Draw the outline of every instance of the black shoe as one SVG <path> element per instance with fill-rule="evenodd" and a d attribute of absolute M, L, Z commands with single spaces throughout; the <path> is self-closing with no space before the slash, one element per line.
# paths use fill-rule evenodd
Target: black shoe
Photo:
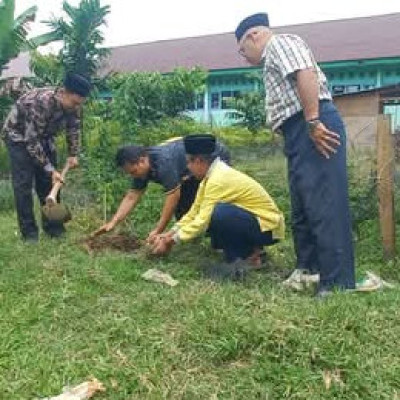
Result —
<path fill-rule="evenodd" d="M 315 299 L 318 300 L 324 300 L 332 296 L 335 293 L 331 290 L 324 289 L 320 289 L 316 292 L 315 297 Z"/>
<path fill-rule="evenodd" d="M 203 276 L 216 282 L 229 281 L 244 281 L 248 273 L 252 268 L 247 262 L 241 259 L 238 259 L 233 262 L 229 263 L 225 262 L 211 265 L 203 266 Z"/>
<path fill-rule="evenodd" d="M 265 250 L 262 250 L 260 254 L 260 257 L 262 266 L 267 267 L 271 266 L 268 264 L 270 264 L 270 260 L 267 256 L 267 254 Z"/>
<path fill-rule="evenodd" d="M 64 229 L 62 230 L 45 230 L 46 235 L 51 238 L 56 239 L 64 237 L 66 231 Z"/>
<path fill-rule="evenodd" d="M 38 235 L 34 235 L 32 234 L 30 235 L 26 235 L 22 237 L 22 239 L 25 243 L 30 244 L 34 244 L 38 243 L 39 239 Z"/>

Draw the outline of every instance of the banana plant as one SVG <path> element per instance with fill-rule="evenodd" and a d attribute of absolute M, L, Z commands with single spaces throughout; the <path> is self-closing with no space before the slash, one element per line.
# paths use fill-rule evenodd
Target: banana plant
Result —
<path fill-rule="evenodd" d="M 27 39 L 29 23 L 35 20 L 37 10 L 36 6 L 31 7 L 15 18 L 15 0 L 0 0 L 0 122 L 0 126 L 12 103 L 18 95 L 19 92 L 11 93 L 5 80 L 1 79 L 2 72 L 6 67 L 10 60 L 18 56 L 21 51 L 27 51 L 48 43 L 59 38 L 58 33 L 52 32 L 29 39 Z"/>
<path fill-rule="evenodd" d="M 30 22 L 34 21 L 37 11 L 36 5 L 28 9 L 15 18 L 15 0 L 0 0 L 0 75 L 10 60 L 18 56 L 21 51 L 26 51 L 48 43 L 58 39 L 59 35 L 55 32 L 51 32 L 31 39 L 27 39 L 28 31 L 28 27 Z"/>

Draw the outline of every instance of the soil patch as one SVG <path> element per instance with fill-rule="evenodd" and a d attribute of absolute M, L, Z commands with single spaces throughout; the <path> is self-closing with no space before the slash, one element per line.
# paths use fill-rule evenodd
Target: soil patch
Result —
<path fill-rule="evenodd" d="M 85 239 L 82 243 L 84 248 L 90 253 L 96 253 L 107 250 L 120 251 L 120 252 L 131 253 L 137 251 L 141 246 L 140 241 L 135 237 L 122 234 L 116 234 L 114 235 L 105 235 L 92 238 Z"/>

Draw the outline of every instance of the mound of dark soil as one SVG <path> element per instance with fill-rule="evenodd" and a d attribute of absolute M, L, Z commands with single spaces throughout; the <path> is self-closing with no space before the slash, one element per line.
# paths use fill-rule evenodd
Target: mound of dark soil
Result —
<path fill-rule="evenodd" d="M 107 250 L 122 251 L 120 252 L 131 253 L 136 251 L 142 245 L 137 238 L 132 236 L 128 236 L 123 234 L 115 234 L 113 235 L 105 235 L 87 239 L 82 242 L 85 249 L 90 253 L 96 253 Z"/>

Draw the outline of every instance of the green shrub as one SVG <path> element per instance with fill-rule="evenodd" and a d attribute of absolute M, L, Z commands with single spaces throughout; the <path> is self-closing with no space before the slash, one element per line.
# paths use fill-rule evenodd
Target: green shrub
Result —
<path fill-rule="evenodd" d="M 241 94 L 237 97 L 232 99 L 231 106 L 236 112 L 239 120 L 236 125 L 245 127 L 253 134 L 257 134 L 268 128 L 267 127 L 266 116 L 266 97 L 262 74 L 261 72 L 254 72 L 247 74 L 247 79 L 253 83 L 255 90 L 251 92 Z"/>
<path fill-rule="evenodd" d="M 124 139 L 130 142 L 137 143 L 148 146 L 157 144 L 174 137 L 181 137 L 189 134 L 210 132 L 209 126 L 197 122 L 189 118 L 183 117 L 179 117 L 177 118 L 166 118 L 161 120 L 157 123 L 142 127 L 138 129 L 135 135 L 127 136 L 125 134 Z"/>
<path fill-rule="evenodd" d="M 4 174 L 8 174 L 10 170 L 10 167 L 8 154 L 7 149 L 3 142 L 1 140 L 0 142 L 0 177 Z"/>
<path fill-rule="evenodd" d="M 282 146 L 282 140 L 281 136 L 274 133 L 268 130 L 263 130 L 258 133 L 260 134 L 254 135 L 248 128 L 239 126 L 231 126 L 227 127 L 214 128 L 212 131 L 215 135 L 223 140 L 228 146 L 233 147 L 239 147 L 260 146 L 267 145 L 272 148 L 280 149 Z"/>
<path fill-rule="evenodd" d="M 97 202 L 102 205 L 104 211 L 108 214 L 114 211 L 117 206 L 122 195 L 126 191 L 127 181 L 122 176 L 115 164 L 115 154 L 121 142 L 121 130 L 119 124 L 114 121 L 103 121 L 99 119 L 88 117 L 85 123 L 84 133 L 87 140 L 87 145 L 81 155 L 84 174 L 84 181 L 88 188 L 93 191 Z"/>
<path fill-rule="evenodd" d="M 363 156 L 360 154 L 351 154 L 348 160 L 348 170 L 349 192 L 350 207 L 352 216 L 353 228 L 357 236 L 360 236 L 361 232 L 360 227 L 364 221 L 377 219 L 378 217 L 377 179 L 375 165 L 369 156 Z"/>
<path fill-rule="evenodd" d="M 265 113 L 265 95 L 261 93 L 257 92 L 251 92 L 242 95 L 234 101 L 233 107 L 237 110 L 238 116 L 242 118 L 242 120 L 236 124 L 247 127 L 252 134 L 255 134 L 267 127 Z"/>
<path fill-rule="evenodd" d="M 115 119 L 121 122 L 123 129 L 132 132 L 136 132 L 139 127 L 150 125 L 160 121 L 164 118 L 173 118 L 178 116 L 192 106 L 197 92 L 201 92 L 204 88 L 206 73 L 197 67 L 191 70 L 177 69 L 172 73 L 164 75 L 157 73 L 148 73 L 140 72 L 128 74 L 119 74 L 110 79 L 109 84 L 113 95 L 112 114 Z"/>
<path fill-rule="evenodd" d="M 10 180 L 0 180 L 0 210 L 1 212 L 10 211 L 14 208 L 14 199 L 12 185 Z"/>

